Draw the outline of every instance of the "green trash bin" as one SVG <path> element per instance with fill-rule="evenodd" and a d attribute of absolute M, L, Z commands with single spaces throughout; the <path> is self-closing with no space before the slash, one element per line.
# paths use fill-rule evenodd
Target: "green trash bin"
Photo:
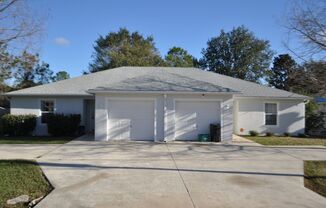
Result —
<path fill-rule="evenodd" d="M 199 134 L 198 137 L 199 141 L 202 142 L 209 142 L 210 141 L 210 137 L 209 134 Z"/>

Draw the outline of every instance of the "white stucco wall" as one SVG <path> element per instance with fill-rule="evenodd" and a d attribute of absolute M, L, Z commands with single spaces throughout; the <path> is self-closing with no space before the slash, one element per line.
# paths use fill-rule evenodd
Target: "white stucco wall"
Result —
<path fill-rule="evenodd" d="M 106 102 L 109 97 L 114 97 L 137 98 L 141 97 L 148 98 L 155 98 L 156 102 L 155 111 L 156 109 L 156 137 L 157 141 L 170 141 L 174 140 L 175 130 L 175 123 L 174 116 L 175 112 L 174 99 L 193 99 L 197 100 L 204 99 L 218 99 L 222 100 L 221 116 L 222 132 L 222 141 L 229 141 L 232 137 L 232 133 L 243 134 L 248 134 L 250 130 L 255 130 L 261 133 L 272 132 L 278 134 L 282 134 L 288 132 L 293 134 L 304 133 L 305 123 L 305 106 L 302 100 L 290 100 L 282 99 L 276 100 L 244 98 L 237 98 L 233 99 L 231 95 L 207 95 L 203 96 L 199 94 L 195 95 L 181 94 L 169 94 L 165 96 L 161 94 L 152 95 L 128 94 L 119 95 L 109 94 L 96 95 L 95 107 L 95 136 L 96 140 L 107 140 L 107 107 Z M 45 99 L 53 99 L 55 102 L 55 112 L 60 113 L 73 114 L 82 114 L 81 125 L 84 125 L 84 112 L 85 98 L 79 97 L 23 97 L 13 97 L 11 100 L 11 114 L 34 114 L 40 117 L 40 100 Z M 278 126 L 264 126 L 264 102 L 277 102 L 278 106 Z M 41 124 L 39 117 L 37 124 L 35 134 L 40 135 L 47 135 L 46 125 Z M 239 131 L 243 128 L 243 132 Z"/>
<path fill-rule="evenodd" d="M 233 118 L 232 114 L 233 102 L 232 95 L 207 95 L 203 96 L 199 94 L 195 95 L 175 94 L 173 95 L 169 94 L 165 96 L 162 94 L 147 95 L 145 94 L 122 94 L 118 95 L 114 94 L 97 94 L 95 97 L 95 140 L 107 140 L 107 120 L 108 116 L 107 105 L 107 101 L 110 97 L 115 98 L 121 97 L 122 98 L 154 98 L 156 101 L 155 111 L 156 119 L 156 141 L 170 141 L 174 140 L 175 130 L 175 124 L 174 115 L 175 111 L 174 100 L 177 99 L 194 99 L 198 100 L 203 99 L 222 99 L 222 107 L 221 111 L 222 115 L 222 140 L 227 141 L 231 140 L 232 136 L 233 128 Z M 224 106 L 229 105 L 226 107 Z"/>
<path fill-rule="evenodd" d="M 302 100 L 278 99 L 274 100 L 268 99 L 260 99 L 246 98 L 248 99 L 240 98 L 235 98 L 234 118 L 235 122 L 235 127 L 234 129 L 236 134 L 249 134 L 249 130 L 254 130 L 262 134 L 268 132 L 272 132 L 276 134 L 283 134 L 287 132 L 294 134 L 304 133 L 305 123 L 305 105 Z M 264 106 L 266 102 L 277 103 L 278 109 L 278 121 L 276 126 L 266 126 L 265 121 Z M 241 128 L 243 128 L 244 132 L 240 132 Z"/>
<path fill-rule="evenodd" d="M 81 125 L 84 125 L 84 101 L 83 103 L 84 98 L 74 97 L 17 97 L 12 97 L 10 100 L 11 106 L 10 113 L 15 115 L 24 114 L 33 114 L 38 116 L 36 129 L 35 130 L 35 135 L 47 135 L 47 128 L 46 124 L 42 124 L 40 119 L 41 113 L 40 106 L 41 100 L 54 100 L 55 106 L 55 113 L 74 114 L 81 114 Z"/>

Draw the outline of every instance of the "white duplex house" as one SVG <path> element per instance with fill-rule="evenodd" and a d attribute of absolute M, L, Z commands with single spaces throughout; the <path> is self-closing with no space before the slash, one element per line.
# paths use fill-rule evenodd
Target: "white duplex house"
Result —
<path fill-rule="evenodd" d="M 209 125 L 219 123 L 221 127 L 221 141 L 230 141 L 233 133 L 240 134 L 247 134 L 251 129 L 261 133 L 272 132 L 278 134 L 288 133 L 295 134 L 304 133 L 305 123 L 305 102 L 309 97 L 268 87 L 223 75 L 194 68 L 154 67 L 121 67 L 52 83 L 20 90 L 7 93 L 10 98 L 11 105 L 10 114 L 34 114 L 38 116 L 37 126 L 34 135 L 47 135 L 47 126 L 43 117 L 50 113 L 81 114 L 81 125 L 85 126 L 86 132 L 95 132 L 95 140 L 142 140 L 161 141 L 184 140 L 196 140 L 199 134 L 209 134 Z"/>

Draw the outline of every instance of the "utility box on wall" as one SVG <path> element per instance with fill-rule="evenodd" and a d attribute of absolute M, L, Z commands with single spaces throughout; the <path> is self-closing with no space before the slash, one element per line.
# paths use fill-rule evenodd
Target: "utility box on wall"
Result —
<path fill-rule="evenodd" d="M 210 124 L 210 133 L 211 141 L 214 142 L 221 142 L 221 128 L 220 124 Z"/>

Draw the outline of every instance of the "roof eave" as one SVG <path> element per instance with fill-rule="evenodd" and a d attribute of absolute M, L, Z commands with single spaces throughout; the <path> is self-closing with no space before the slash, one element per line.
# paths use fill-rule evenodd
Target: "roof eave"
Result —
<path fill-rule="evenodd" d="M 93 94 L 62 94 L 57 94 L 59 93 L 53 94 L 47 94 L 31 93 L 20 93 L 14 94 L 6 93 L 5 96 L 10 97 L 93 97 Z"/>
<path fill-rule="evenodd" d="M 250 99 L 254 98 L 267 99 L 292 99 L 299 100 L 297 99 L 304 100 L 310 100 L 314 98 L 306 96 L 302 96 L 298 97 L 300 96 L 295 97 L 295 96 L 290 97 L 282 96 L 242 96 L 240 95 L 235 98 L 244 99 Z"/>

